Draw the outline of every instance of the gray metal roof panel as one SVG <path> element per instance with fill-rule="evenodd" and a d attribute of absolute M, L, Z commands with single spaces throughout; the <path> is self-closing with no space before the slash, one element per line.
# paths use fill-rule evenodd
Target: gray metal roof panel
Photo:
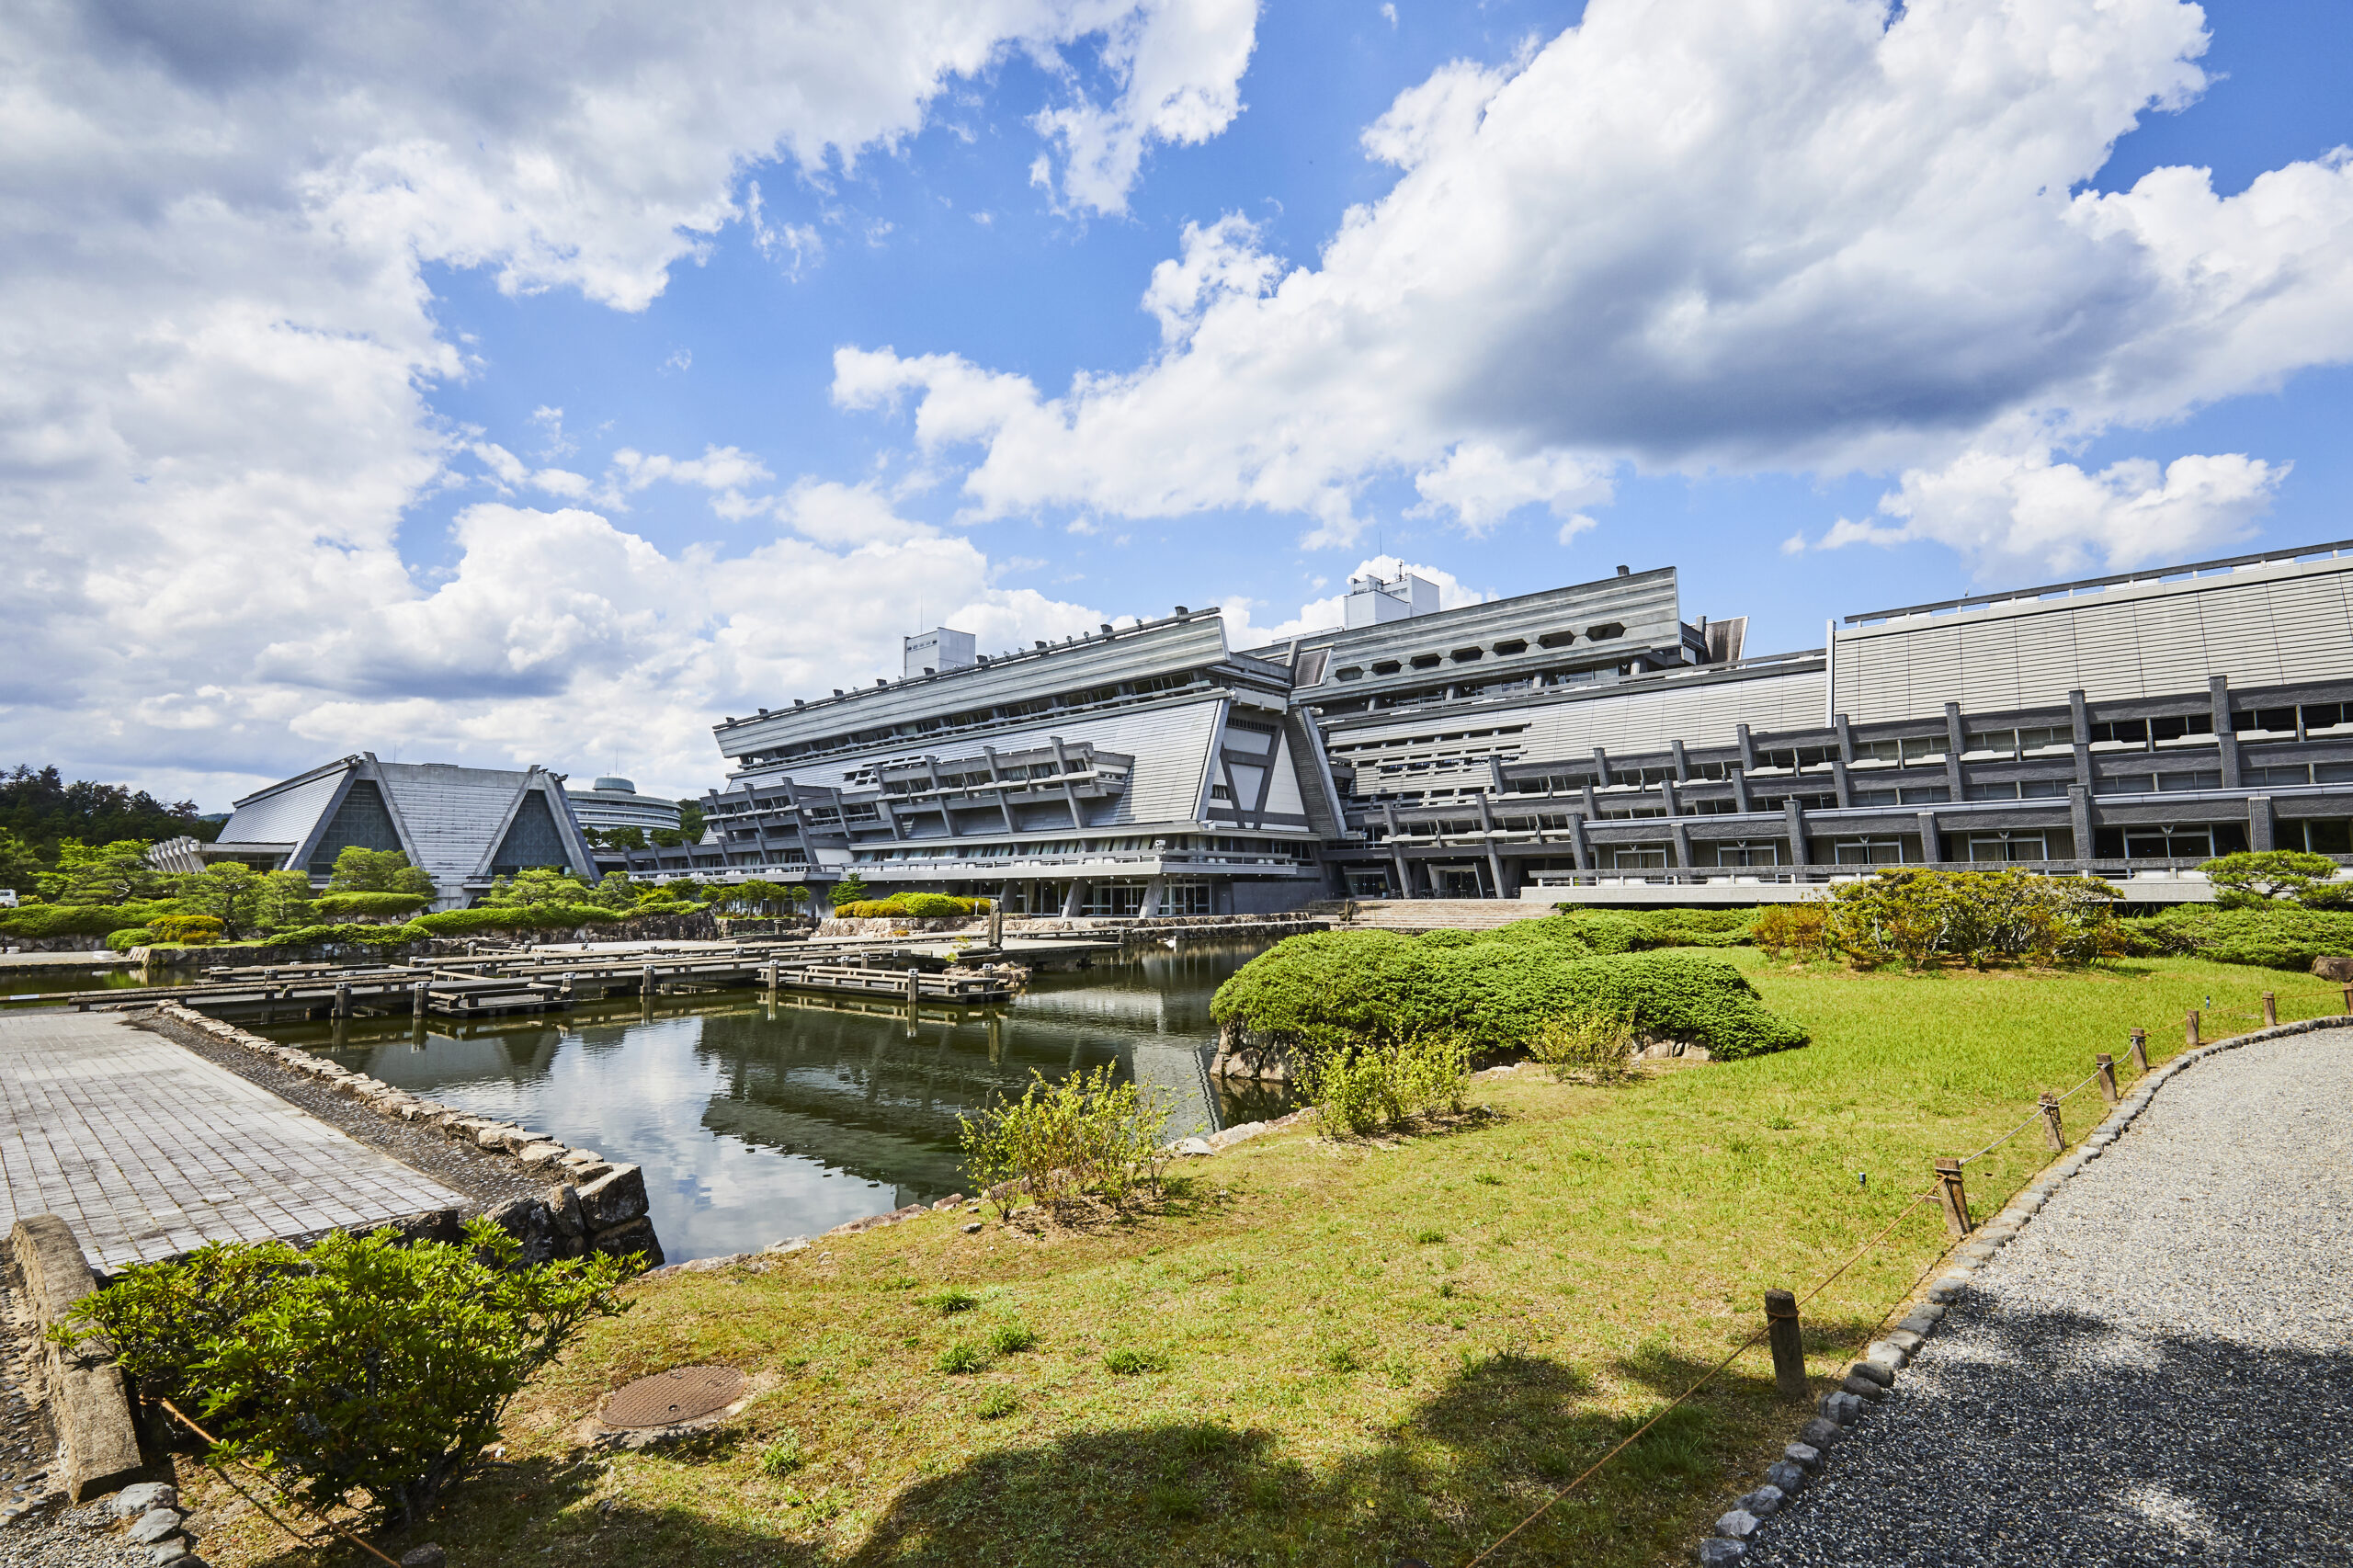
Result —
<path fill-rule="evenodd" d="M 248 797 L 238 804 L 215 841 L 222 844 L 295 845 L 307 838 L 329 808 L 352 765 L 348 763 L 300 778 L 290 785 Z"/>

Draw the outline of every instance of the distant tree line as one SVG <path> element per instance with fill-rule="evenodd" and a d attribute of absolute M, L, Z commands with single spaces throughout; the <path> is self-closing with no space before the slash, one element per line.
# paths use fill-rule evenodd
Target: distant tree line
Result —
<path fill-rule="evenodd" d="M 185 835 L 208 843 L 217 836 L 220 824 L 199 821 L 198 805 L 187 800 L 166 805 L 144 790 L 85 780 L 65 782 L 55 765 L 38 768 L 21 765 L 0 774 L 0 833 L 25 844 L 39 859 L 54 865 L 60 841 L 71 838 L 91 845 L 142 838 L 153 841 Z"/>

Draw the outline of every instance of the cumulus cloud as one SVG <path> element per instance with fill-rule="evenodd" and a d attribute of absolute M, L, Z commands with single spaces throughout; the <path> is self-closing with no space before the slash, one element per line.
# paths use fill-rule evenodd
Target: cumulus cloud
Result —
<path fill-rule="evenodd" d="M 1341 627 L 1345 621 L 1345 593 L 1304 602 L 1291 614 L 1264 624 L 1256 618 L 1270 609 L 1266 601 L 1244 596 L 1228 597 L 1222 604 L 1229 645 L 1237 649 L 1268 645 L 1310 633 Z M 1391 581 L 1406 573 L 1423 578 L 1438 587 L 1440 609 L 1450 609 L 1486 602 L 1497 596 L 1470 587 L 1452 573 L 1424 563 L 1408 562 L 1399 557 L 1386 554 L 1365 559 L 1348 574 L 1350 580 L 1369 574 Z"/>
<path fill-rule="evenodd" d="M 748 175 L 770 162 L 817 186 L 917 131 L 939 95 L 1017 50 L 1056 65 L 1104 62 L 1116 91 L 1047 134 L 1070 203 L 1113 210 L 1151 145 L 1198 139 L 1233 118 L 1256 8 L 1219 0 L 921 0 L 845 10 L 809 0 L 685 8 L 626 0 L 581 14 L 536 0 L 487 11 L 445 0 L 379 7 L 188 7 L 156 0 L 30 0 L 0 10 L 8 134 L 0 138 L 0 735 L 8 753 L 144 778 L 270 777 L 313 762 L 325 734 L 376 744 L 443 734 L 413 706 L 467 687 L 470 657 L 493 689 L 549 705 L 596 700 L 595 683 L 652 692 L 692 650 L 666 629 L 688 623 L 618 589 L 503 597 L 486 587 L 487 562 L 567 567 L 546 554 L 559 541 L 617 571 L 676 579 L 691 551 L 664 562 L 568 512 L 506 506 L 468 514 L 447 579 L 411 571 L 399 547 L 412 504 L 480 472 L 510 501 L 535 494 L 613 509 L 655 481 L 703 486 L 723 516 L 784 511 L 788 554 L 866 528 L 878 540 L 835 553 L 895 548 L 985 582 L 985 563 L 954 542 L 847 520 L 855 507 L 763 494 L 759 459 L 731 448 L 620 466 L 600 483 L 554 464 L 570 452 L 560 408 L 533 415 L 539 461 L 436 419 L 434 389 L 485 369 L 436 321 L 427 267 L 479 268 L 512 294 L 563 288 L 621 312 L 642 310 L 729 224 L 747 221 L 770 256 L 813 258 L 810 239 L 751 203 Z M 494 695 L 468 698 L 479 756 L 570 756 L 560 723 L 507 722 Z M 336 642 L 331 668 L 298 629 L 348 621 L 410 637 L 381 666 L 366 642 Z M 241 694 L 172 707 L 207 723 L 154 718 L 156 694 L 202 684 Z M 603 670 L 558 698 L 566 649 Z M 810 591 L 746 571 L 805 617 Z M 667 778 L 683 786 L 713 771 L 709 745 Z M 599 663 L 634 651 L 649 662 L 626 673 Z M 318 716 L 329 685 L 350 722 Z M 840 627 L 801 646 L 820 662 Z"/>
<path fill-rule="evenodd" d="M 1936 471 L 1908 470 L 1897 489 L 1881 500 L 1876 518 L 1838 520 L 1819 543 L 1824 549 L 1857 543 L 1893 544 L 1932 540 L 1982 562 L 2075 573 L 2101 562 L 2120 569 L 2188 555 L 2244 537 L 2268 505 L 2290 468 L 2238 455 L 2185 456 L 2163 466 L 2144 459 L 2126 460 L 2092 474 L 2037 449 L 2009 455 L 1973 451 Z"/>
<path fill-rule="evenodd" d="M 849 408 L 914 404 L 916 433 L 932 449 L 970 443 L 962 485 L 977 517 L 1063 506 L 1132 517 L 1245 506 L 1304 516 L 1311 545 L 1353 540 L 1367 483 L 1394 475 L 1475 533 L 1522 506 L 1571 508 L 1604 498 L 1617 471 L 1892 472 L 2015 449 L 2006 432 L 2034 427 L 2044 460 L 2104 430 L 2152 425 L 2353 354 L 2353 164 L 2340 152 L 2269 172 L 2225 198 L 2200 169 L 2160 168 L 2122 192 L 2085 188 L 2143 116 L 2184 106 L 2204 88 L 2202 13 L 2177 0 L 2055 0 L 2033 6 L 1923 0 L 1894 9 L 1866 0 L 1593 0 L 1580 24 L 1506 65 L 1449 64 L 1402 95 L 1363 137 L 1366 153 L 1399 170 L 1385 196 L 1350 210 L 1312 266 L 1278 263 L 1238 219 L 1192 230 L 1144 293 L 1165 343 L 1147 364 L 1080 374 L 1060 395 L 954 356 L 851 348 L 837 358 L 836 397 Z M 2112 541 L 2086 533 L 2049 539 L 2045 561 Z"/>

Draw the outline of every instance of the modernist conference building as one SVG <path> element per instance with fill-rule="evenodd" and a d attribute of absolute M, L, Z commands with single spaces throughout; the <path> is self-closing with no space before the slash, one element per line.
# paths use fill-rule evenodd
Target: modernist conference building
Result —
<path fill-rule="evenodd" d="M 1444 611 L 1427 582 L 1355 579 L 1340 627 L 1270 647 L 1232 649 L 1216 610 L 1188 611 L 994 655 L 949 628 L 909 640 L 903 678 L 728 720 L 715 728 L 730 780 L 706 799 L 710 830 L 699 846 L 597 858 L 639 872 L 834 883 L 852 872 L 872 887 L 992 894 L 1017 911 L 1102 915 L 1274 911 L 1330 896 L 1555 897 L 1610 902 L 1760 901 L 1878 865 L 2006 865 L 2108 876 L 2144 898 L 2184 897 L 2179 873 L 2218 852 L 2293 846 L 2353 860 L 2353 540 L 1846 616 L 1813 651 L 1750 656 L 1743 621 L 1687 621 L 1671 566 Z"/>

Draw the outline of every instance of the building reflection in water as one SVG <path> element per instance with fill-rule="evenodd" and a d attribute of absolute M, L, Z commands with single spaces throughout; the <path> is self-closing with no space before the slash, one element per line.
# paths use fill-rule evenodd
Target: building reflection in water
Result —
<path fill-rule="evenodd" d="M 644 1168 L 656 1226 L 672 1261 L 740 1251 L 969 1187 L 959 1153 L 959 1114 L 1022 1092 L 1033 1072 L 1053 1080 L 1103 1064 L 1168 1094 L 1170 1138 L 1282 1112 L 1281 1091 L 1214 1082 L 1206 1074 L 1215 1041 L 1208 1008 L 1216 986 L 1259 949 L 1223 944 L 1144 951 L 1074 973 L 1044 974 L 1012 1006 L 995 1009 L 907 1008 L 866 999 L 779 998 L 738 992 L 586 1007 L 563 1016 L 413 1031 L 407 1020 L 356 1020 L 338 1032 L 320 1024 L 271 1028 L 272 1037 L 330 1053 L 345 1065 L 472 1112 L 513 1119 Z"/>

